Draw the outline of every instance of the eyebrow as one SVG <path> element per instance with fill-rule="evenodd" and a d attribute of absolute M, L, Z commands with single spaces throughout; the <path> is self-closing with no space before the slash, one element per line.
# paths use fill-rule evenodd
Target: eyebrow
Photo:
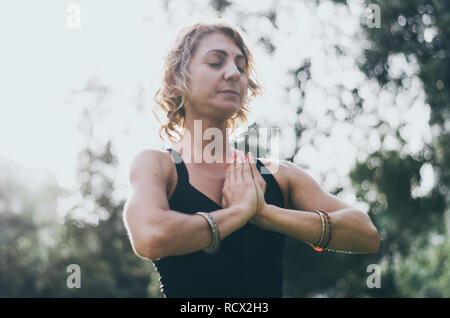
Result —
<path fill-rule="evenodd" d="M 228 53 L 226 51 L 217 49 L 214 49 L 210 50 L 206 53 L 203 55 L 205 56 L 211 53 L 216 53 L 226 56 L 228 56 Z M 236 57 L 236 59 L 240 59 L 244 58 L 245 60 L 245 56 L 241 54 L 237 54 Z"/>

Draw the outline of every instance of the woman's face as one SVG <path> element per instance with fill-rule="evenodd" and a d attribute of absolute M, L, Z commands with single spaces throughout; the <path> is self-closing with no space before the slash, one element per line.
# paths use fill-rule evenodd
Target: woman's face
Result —
<path fill-rule="evenodd" d="M 246 74 L 246 62 L 242 52 L 231 37 L 221 33 L 213 33 L 205 36 L 201 39 L 196 51 L 190 62 L 188 71 L 192 78 L 189 83 L 191 94 L 189 99 L 189 103 L 192 111 L 196 114 L 223 120 L 227 119 L 237 112 L 244 103 L 247 94 L 248 82 Z"/>

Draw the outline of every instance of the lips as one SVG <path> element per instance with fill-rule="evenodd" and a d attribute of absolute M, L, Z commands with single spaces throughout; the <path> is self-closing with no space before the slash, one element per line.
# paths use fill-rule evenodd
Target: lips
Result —
<path fill-rule="evenodd" d="M 227 90 L 223 91 L 220 91 L 220 93 L 228 93 L 233 94 L 239 97 L 240 97 L 239 93 L 237 91 L 231 90 Z"/>

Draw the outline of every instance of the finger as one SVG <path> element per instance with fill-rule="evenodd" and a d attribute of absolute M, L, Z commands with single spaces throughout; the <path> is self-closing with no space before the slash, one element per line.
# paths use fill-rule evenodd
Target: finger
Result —
<path fill-rule="evenodd" d="M 227 164 L 231 164 L 234 157 L 234 153 L 231 154 L 227 156 L 227 160 L 226 162 Z"/>
<path fill-rule="evenodd" d="M 227 198 L 225 195 L 226 194 L 223 194 L 222 199 L 222 206 L 223 208 L 228 207 L 228 203 Z"/>
<path fill-rule="evenodd" d="M 266 185 L 264 181 L 258 181 L 258 183 L 260 186 L 263 192 L 265 193 Z"/>
<path fill-rule="evenodd" d="M 253 178 L 255 180 L 259 179 L 257 177 L 259 173 L 258 172 L 255 161 L 255 158 L 254 158 L 252 153 L 250 151 L 249 154 L 249 162 Z"/>
<path fill-rule="evenodd" d="M 229 165 L 229 184 L 231 188 L 233 183 L 234 185 L 235 180 L 235 154 L 233 154 L 231 160 L 230 164 Z"/>
<path fill-rule="evenodd" d="M 245 180 L 246 179 L 253 180 L 253 177 L 251 169 L 249 160 L 248 155 L 244 157 L 243 172 Z"/>
<path fill-rule="evenodd" d="M 226 170 L 225 179 L 223 187 L 225 189 L 227 189 L 229 184 L 229 180 L 231 175 L 231 169 L 230 164 L 227 164 L 226 166 Z"/>
<path fill-rule="evenodd" d="M 243 172 L 243 157 L 241 152 L 239 152 L 237 156 L 237 164 L 236 162 L 237 167 L 236 171 L 237 181 L 238 179 L 241 183 L 244 177 Z"/>
<path fill-rule="evenodd" d="M 249 153 L 247 153 L 246 157 L 245 168 L 246 166 L 246 171 L 248 171 L 249 175 L 252 179 L 253 181 L 254 177 L 253 179 L 253 173 L 251 167 L 251 159 Z"/>
<path fill-rule="evenodd" d="M 260 194 L 259 193 L 258 186 L 255 179 L 253 178 L 253 174 L 252 170 L 251 165 L 249 154 L 247 154 L 246 159 L 245 167 L 246 171 L 246 178 L 247 176 L 248 180 L 251 180 L 251 183 L 255 188 L 257 200 L 259 203 L 259 198 Z"/>
<path fill-rule="evenodd" d="M 258 183 L 261 187 L 264 192 L 265 192 L 266 186 L 266 182 L 264 178 L 263 178 L 261 174 L 258 170 L 256 164 L 256 159 L 254 158 L 252 153 L 250 153 L 249 156 L 251 160 L 252 171 L 254 174 L 254 178 Z"/>
<path fill-rule="evenodd" d="M 233 161 L 232 165 L 233 163 L 232 179 L 234 183 L 236 183 L 238 179 L 239 176 L 238 171 L 238 155 L 237 151 L 234 155 Z"/>
<path fill-rule="evenodd" d="M 260 185 L 264 192 L 265 192 L 266 186 L 266 182 L 260 173 L 258 171 L 257 176 L 257 178 Z"/>

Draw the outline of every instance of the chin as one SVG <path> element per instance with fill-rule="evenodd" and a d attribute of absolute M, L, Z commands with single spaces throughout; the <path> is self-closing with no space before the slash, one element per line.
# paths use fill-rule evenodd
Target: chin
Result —
<path fill-rule="evenodd" d="M 233 102 L 225 101 L 227 102 L 222 102 L 215 105 L 214 104 L 214 108 L 221 110 L 222 112 L 226 112 L 231 114 L 231 115 L 238 111 L 242 107 L 238 104 Z"/>

